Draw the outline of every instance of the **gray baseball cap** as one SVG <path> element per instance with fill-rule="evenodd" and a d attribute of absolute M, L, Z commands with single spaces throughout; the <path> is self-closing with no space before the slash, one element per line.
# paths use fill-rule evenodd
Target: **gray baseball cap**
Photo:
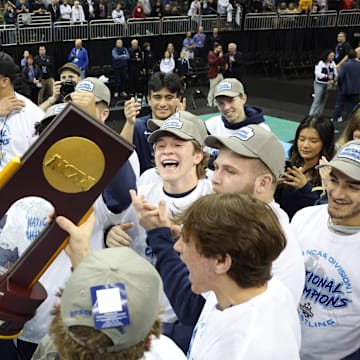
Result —
<path fill-rule="evenodd" d="M 351 178 L 355 180 L 360 181 L 360 140 L 358 139 L 356 140 L 350 141 L 343 145 L 336 154 L 331 160 L 331 161 L 326 164 L 319 165 L 315 168 L 321 168 L 326 166 L 331 167 L 340 171 Z"/>
<path fill-rule="evenodd" d="M 206 137 L 205 142 L 207 146 L 219 149 L 225 147 L 235 153 L 245 157 L 260 159 L 269 169 L 277 179 L 281 176 L 284 170 L 285 162 L 285 152 L 278 138 L 271 132 L 259 125 L 251 125 L 246 127 L 242 127 L 229 137 L 211 136 Z"/>
<path fill-rule="evenodd" d="M 214 95 L 216 99 L 216 97 L 221 96 L 235 97 L 236 96 L 245 94 L 245 92 L 243 84 L 238 80 L 234 78 L 227 78 L 223 80 L 216 86 Z"/>
<path fill-rule="evenodd" d="M 152 119 L 148 120 L 147 125 L 152 132 L 148 139 L 149 143 L 155 143 L 158 137 L 166 133 L 170 133 L 184 140 L 197 140 L 202 147 L 204 144 L 204 140 L 207 135 L 207 131 L 204 122 L 199 119 L 198 117 L 189 112 L 185 111 L 179 111 L 170 116 L 166 121 Z"/>
<path fill-rule="evenodd" d="M 87 91 L 93 93 L 96 102 L 99 102 L 104 101 L 109 107 L 111 100 L 111 94 L 109 88 L 102 81 L 97 78 L 93 77 L 87 77 L 78 83 L 75 88 L 75 91 Z"/>

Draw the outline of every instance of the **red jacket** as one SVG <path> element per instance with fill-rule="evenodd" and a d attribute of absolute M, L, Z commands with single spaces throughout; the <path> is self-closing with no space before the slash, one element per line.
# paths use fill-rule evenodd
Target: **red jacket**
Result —
<path fill-rule="evenodd" d="M 144 7 L 140 4 L 136 4 L 132 12 L 132 17 L 135 18 L 145 18 L 145 16 Z"/>
<path fill-rule="evenodd" d="M 225 68 L 225 61 L 223 56 L 219 57 L 214 51 L 210 51 L 208 55 L 208 64 L 209 62 L 208 75 L 209 79 L 213 79 L 214 78 L 218 75 L 219 71 L 219 68 Z"/>

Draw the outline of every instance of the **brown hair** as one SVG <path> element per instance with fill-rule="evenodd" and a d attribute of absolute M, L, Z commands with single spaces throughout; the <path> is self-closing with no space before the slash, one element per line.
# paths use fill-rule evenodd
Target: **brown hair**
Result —
<path fill-rule="evenodd" d="M 106 352 L 102 353 L 98 350 L 113 346 L 112 340 L 104 333 L 91 327 L 85 326 L 72 326 L 71 331 L 77 338 L 83 341 L 84 345 L 81 345 L 72 339 L 65 330 L 61 318 L 60 307 L 56 307 L 53 312 L 54 316 L 50 329 L 50 333 L 53 337 L 58 353 L 61 359 L 72 360 L 83 360 L 87 359 L 98 360 L 138 360 L 143 358 L 145 352 L 150 350 L 150 337 L 153 335 L 158 338 L 161 333 L 161 322 L 158 317 L 147 337 L 139 343 L 127 349 L 116 352 Z"/>
<path fill-rule="evenodd" d="M 190 235 L 194 241 L 199 252 L 205 257 L 225 259 L 226 255 L 230 255 L 232 262 L 231 267 L 227 274 L 233 280 L 242 288 L 258 287 L 264 285 L 271 277 L 272 262 L 277 258 L 286 245 L 286 239 L 276 216 L 268 205 L 248 195 L 236 193 L 227 193 L 225 194 L 212 194 L 202 197 L 196 201 L 177 218 L 176 222 L 183 225 L 182 232 L 184 242 L 189 241 Z"/>
<path fill-rule="evenodd" d="M 350 119 L 341 136 L 338 142 L 338 146 L 339 148 L 349 141 L 353 140 L 353 132 L 356 130 L 360 130 L 360 104 L 356 105 L 351 115 Z"/>

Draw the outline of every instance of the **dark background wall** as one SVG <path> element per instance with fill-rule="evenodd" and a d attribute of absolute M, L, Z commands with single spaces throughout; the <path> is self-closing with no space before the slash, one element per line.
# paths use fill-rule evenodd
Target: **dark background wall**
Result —
<path fill-rule="evenodd" d="M 339 31 L 345 31 L 348 35 L 348 39 L 355 48 L 357 46 L 360 39 L 355 36 L 360 30 L 360 28 L 350 28 L 322 28 L 286 30 L 243 31 L 233 32 L 223 32 L 222 34 L 224 47 L 228 42 L 236 42 L 240 51 L 245 52 L 255 52 L 269 50 L 295 52 L 313 50 L 321 50 L 334 47 L 336 43 L 336 36 Z M 83 41 L 83 46 L 88 50 L 90 61 L 90 66 L 99 65 L 111 64 L 111 51 L 115 43 L 115 39 Z M 161 58 L 168 42 L 173 42 L 177 51 L 181 50 L 181 45 L 185 34 L 168 36 L 144 37 L 138 38 L 140 45 L 146 41 L 150 41 L 152 45 L 152 49 L 157 59 Z M 60 43 L 45 43 L 48 54 L 53 57 L 56 68 L 57 68 L 67 61 L 67 57 L 70 51 L 73 46 L 73 42 L 62 42 Z M 12 55 L 17 63 L 19 64 L 23 52 L 26 48 L 33 54 L 37 54 L 39 43 L 38 44 L 11 46 L 13 47 L 1 47 L 1 50 L 5 51 Z M 125 47 L 129 47 L 132 38 L 123 38 Z"/>

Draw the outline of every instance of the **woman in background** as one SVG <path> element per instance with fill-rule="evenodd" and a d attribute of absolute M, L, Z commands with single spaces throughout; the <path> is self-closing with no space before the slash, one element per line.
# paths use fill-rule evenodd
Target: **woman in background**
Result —
<path fill-rule="evenodd" d="M 284 172 L 279 181 L 275 195 L 275 199 L 291 219 L 296 212 L 302 208 L 313 205 L 318 201 L 322 193 L 322 186 L 321 177 L 316 167 L 323 156 L 329 161 L 333 156 L 335 151 L 334 126 L 330 119 L 323 117 L 319 117 L 307 116 L 299 125 L 296 131 L 294 143 L 290 150 L 290 160 L 287 164 Z"/>
<path fill-rule="evenodd" d="M 309 113 L 310 116 L 318 116 L 322 115 L 325 107 L 328 95 L 327 91 L 329 87 L 335 87 L 337 76 L 336 63 L 335 65 L 334 58 L 335 54 L 333 50 L 328 50 L 324 52 L 319 61 L 315 66 L 314 75 L 315 73 L 314 88 L 314 96 L 312 104 Z"/>
<path fill-rule="evenodd" d="M 360 102 L 353 110 L 349 121 L 347 125 L 344 129 L 342 134 L 337 143 L 337 147 L 339 148 L 345 144 L 346 142 L 357 139 L 360 139 Z"/>
<path fill-rule="evenodd" d="M 24 86 L 24 95 L 26 96 L 36 104 L 38 104 L 38 95 L 41 85 L 42 72 L 39 66 L 34 63 L 33 56 L 29 55 L 27 58 L 26 64 L 23 68 L 21 74 L 22 79 Z"/>

